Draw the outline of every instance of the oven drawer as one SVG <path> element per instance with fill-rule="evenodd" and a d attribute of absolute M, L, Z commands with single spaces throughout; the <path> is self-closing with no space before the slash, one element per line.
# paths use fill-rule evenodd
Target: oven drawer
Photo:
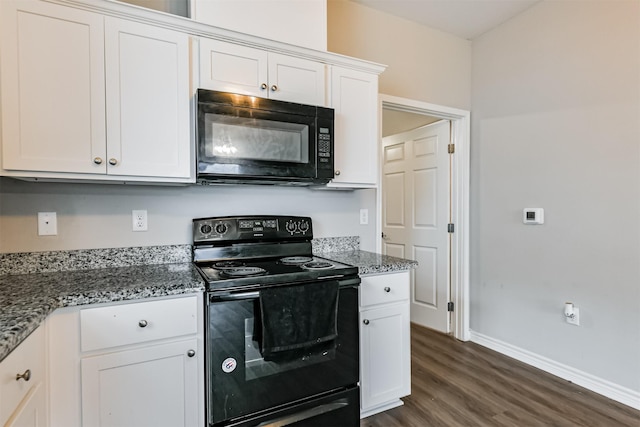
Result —
<path fill-rule="evenodd" d="M 360 297 L 360 306 L 365 307 L 382 304 L 407 300 L 409 297 L 409 271 L 402 272 L 367 276 L 361 276 Z"/>
<path fill-rule="evenodd" d="M 197 296 L 190 297 L 122 304 L 80 310 L 81 338 L 81 348 L 83 352 L 168 338 L 197 333 Z"/>

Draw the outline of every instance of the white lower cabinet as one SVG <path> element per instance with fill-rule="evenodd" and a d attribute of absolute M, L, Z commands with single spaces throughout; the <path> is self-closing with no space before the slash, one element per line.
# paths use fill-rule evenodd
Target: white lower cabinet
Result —
<path fill-rule="evenodd" d="M 46 388 L 45 337 L 44 327 L 40 326 L 0 363 L 0 425 L 7 427 L 44 427 L 48 425 L 47 414 Z"/>
<path fill-rule="evenodd" d="M 188 296 L 165 299 L 151 299 L 140 302 L 133 302 L 57 310 L 49 318 L 51 425 L 65 425 L 137 427 L 151 426 L 158 427 L 204 426 L 204 373 L 202 296 Z"/>
<path fill-rule="evenodd" d="M 151 346 L 131 350 L 83 358 L 81 362 L 82 380 L 82 420 L 84 426 L 147 426 L 152 427 L 162 426 L 173 427 L 198 425 L 198 374 L 196 353 L 197 343 L 195 339 Z"/>
<path fill-rule="evenodd" d="M 360 291 L 360 366 L 361 418 L 404 404 L 399 398 L 409 395 L 411 391 L 410 321 L 409 312 L 409 271 L 377 275 L 363 276 Z"/>

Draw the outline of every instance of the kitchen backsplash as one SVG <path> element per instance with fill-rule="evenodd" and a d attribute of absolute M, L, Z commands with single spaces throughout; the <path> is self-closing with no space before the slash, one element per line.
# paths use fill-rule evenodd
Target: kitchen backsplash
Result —
<path fill-rule="evenodd" d="M 342 252 L 360 250 L 360 240 L 359 236 L 348 236 L 345 237 L 316 238 L 312 240 L 312 247 L 313 253 L 318 254 L 332 252 Z"/>
<path fill-rule="evenodd" d="M 0 275 L 8 275 L 83 270 L 141 265 L 191 262 L 192 258 L 191 245 L 169 245 L 161 246 L 97 249 L 19 253 L 8 253 L 0 254 Z M 341 237 L 319 238 L 312 240 L 313 253 L 341 252 L 359 250 L 359 236 Z"/>

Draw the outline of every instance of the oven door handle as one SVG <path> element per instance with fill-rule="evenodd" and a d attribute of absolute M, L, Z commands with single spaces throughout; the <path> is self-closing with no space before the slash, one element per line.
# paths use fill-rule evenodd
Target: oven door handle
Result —
<path fill-rule="evenodd" d="M 236 293 L 221 295 L 214 295 L 210 296 L 210 302 L 219 301 L 232 301 L 236 300 L 255 299 L 259 298 L 260 294 L 258 290 L 253 292 L 248 292 Z"/>
<path fill-rule="evenodd" d="M 258 424 L 258 427 L 283 427 L 301 421 L 306 420 L 319 415 L 341 409 L 349 405 L 349 400 L 345 398 L 341 398 L 329 403 L 321 405 L 293 414 L 270 420 Z"/>

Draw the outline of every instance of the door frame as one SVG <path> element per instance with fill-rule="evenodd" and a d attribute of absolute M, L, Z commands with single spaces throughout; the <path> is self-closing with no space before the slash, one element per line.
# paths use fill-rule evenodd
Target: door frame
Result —
<path fill-rule="evenodd" d="M 468 111 L 385 94 L 379 94 L 379 133 L 378 149 L 379 153 L 379 161 L 378 170 L 382 171 L 383 156 L 382 143 L 382 117 L 384 109 L 410 113 L 428 115 L 437 118 L 451 120 L 452 141 L 455 145 L 455 154 L 452 159 L 451 184 L 451 216 L 455 229 L 451 237 L 451 249 L 450 270 L 451 290 L 450 301 L 454 301 L 454 311 L 451 320 L 451 330 L 455 338 L 464 341 L 470 340 L 469 323 L 469 198 L 470 142 L 470 112 Z M 382 215 L 378 214 L 376 221 L 376 245 L 378 252 L 382 252 Z M 377 213 L 382 213 L 382 173 L 379 173 L 377 199 Z"/>

